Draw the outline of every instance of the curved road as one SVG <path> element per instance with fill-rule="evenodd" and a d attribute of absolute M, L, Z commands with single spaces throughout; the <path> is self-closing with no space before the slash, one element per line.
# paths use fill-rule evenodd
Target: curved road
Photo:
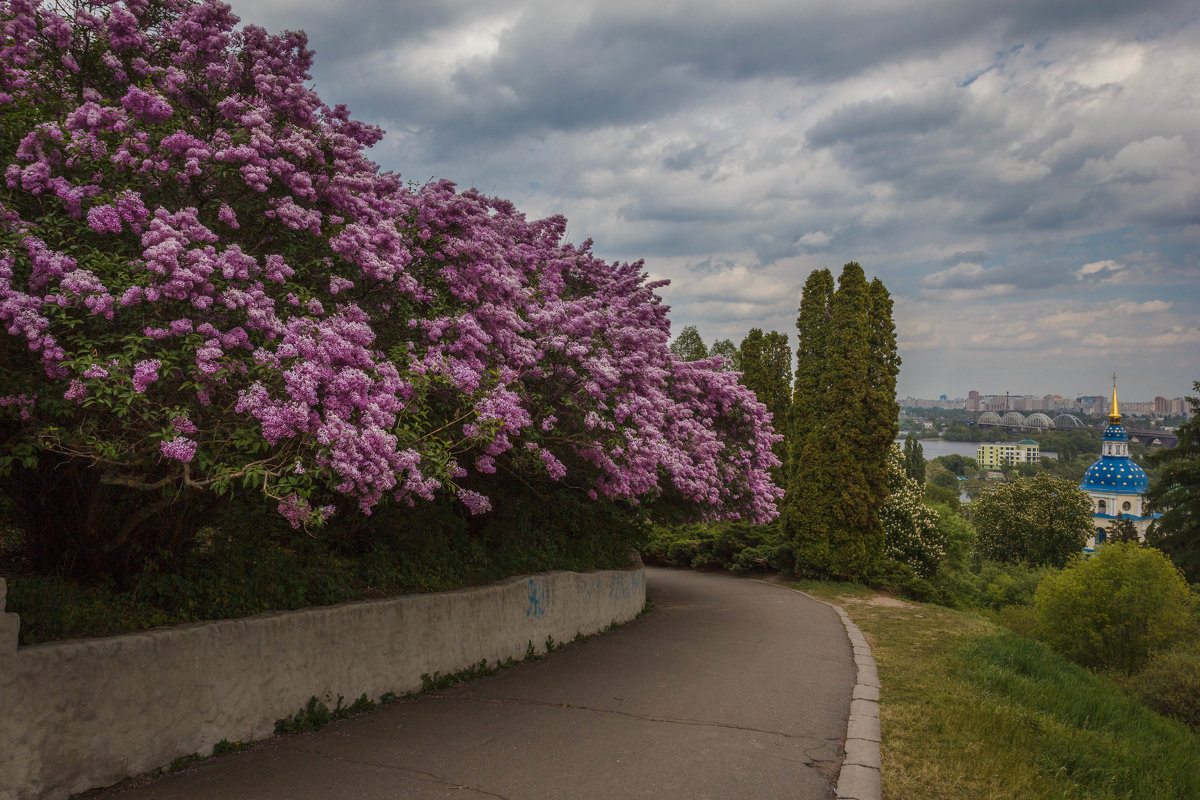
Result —
<path fill-rule="evenodd" d="M 283 737 L 120 793 L 125 800 L 238 800 L 310 800 L 437 798 L 532 800 L 536 798 L 800 798 L 833 798 L 855 677 L 851 645 L 835 610 L 805 596 L 767 583 L 724 575 L 647 568 L 647 583 L 652 612 L 610 633 L 572 645 L 548 657 L 463 686 L 392 705 L 309 734 Z"/>

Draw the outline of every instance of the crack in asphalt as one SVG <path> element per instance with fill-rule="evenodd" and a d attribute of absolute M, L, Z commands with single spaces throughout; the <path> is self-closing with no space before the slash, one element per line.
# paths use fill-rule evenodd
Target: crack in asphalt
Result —
<path fill-rule="evenodd" d="M 467 700 L 471 701 L 568 709 L 616 715 L 646 721 L 681 725 L 724 728 L 823 744 L 828 743 L 842 744 L 842 738 L 829 738 L 791 734 L 783 731 L 768 730 L 752 727 L 716 721 L 648 715 L 632 712 L 567 703 L 512 698 L 465 695 L 432 694 L 428 697 L 450 700 Z"/>
<path fill-rule="evenodd" d="M 512 800 L 506 796 L 475 786 L 460 783 L 430 772 L 393 764 L 377 762 L 372 760 L 334 755 L 319 750 L 292 746 L 283 748 L 294 752 L 331 760 L 379 768 L 407 774 L 416 778 L 422 778 L 445 786 L 451 789 L 460 789 L 472 791 L 499 800 Z"/>

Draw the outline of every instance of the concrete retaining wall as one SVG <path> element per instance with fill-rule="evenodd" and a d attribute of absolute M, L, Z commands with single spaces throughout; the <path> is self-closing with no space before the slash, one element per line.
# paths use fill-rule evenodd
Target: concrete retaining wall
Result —
<path fill-rule="evenodd" d="M 636 617 L 645 603 L 644 569 L 587 573 L 547 573 L 449 593 L 417 595 L 153 630 L 136 634 L 16 648 L 16 615 L 4 614 L 5 585 L 0 578 L 0 800 L 62 799 L 74 793 L 167 765 L 176 757 L 193 753 L 207 755 L 219 740 L 253 740 L 272 736 L 275 721 L 298 711 L 311 697 L 353 700 L 364 693 L 371 698 L 420 688 L 422 673 L 451 673 L 480 662 L 524 657 L 530 642 L 541 652 L 549 635 L 560 643 Z"/>

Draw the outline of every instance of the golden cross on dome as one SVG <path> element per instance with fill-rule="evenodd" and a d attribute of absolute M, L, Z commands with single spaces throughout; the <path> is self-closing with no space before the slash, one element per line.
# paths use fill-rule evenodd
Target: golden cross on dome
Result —
<path fill-rule="evenodd" d="M 1117 376 L 1114 371 L 1113 377 L 1113 387 L 1111 409 L 1109 417 L 1110 419 L 1110 423 L 1115 425 L 1120 423 L 1120 416 L 1118 404 L 1116 385 Z"/>

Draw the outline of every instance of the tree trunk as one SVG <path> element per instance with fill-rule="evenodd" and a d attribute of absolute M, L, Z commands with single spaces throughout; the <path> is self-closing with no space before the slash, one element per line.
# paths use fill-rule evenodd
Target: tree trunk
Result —
<path fill-rule="evenodd" d="M 40 575 L 56 574 L 88 584 L 108 576 L 119 577 L 139 572 L 147 559 L 166 551 L 176 555 L 190 547 L 199 528 L 206 524 L 217 497 L 194 491 L 174 499 L 161 494 L 100 483 L 101 471 L 80 459 L 43 451 L 35 468 L 14 470 L 12 475 L 0 480 L 0 489 L 12 499 L 26 534 L 26 548 L 31 567 Z"/>

